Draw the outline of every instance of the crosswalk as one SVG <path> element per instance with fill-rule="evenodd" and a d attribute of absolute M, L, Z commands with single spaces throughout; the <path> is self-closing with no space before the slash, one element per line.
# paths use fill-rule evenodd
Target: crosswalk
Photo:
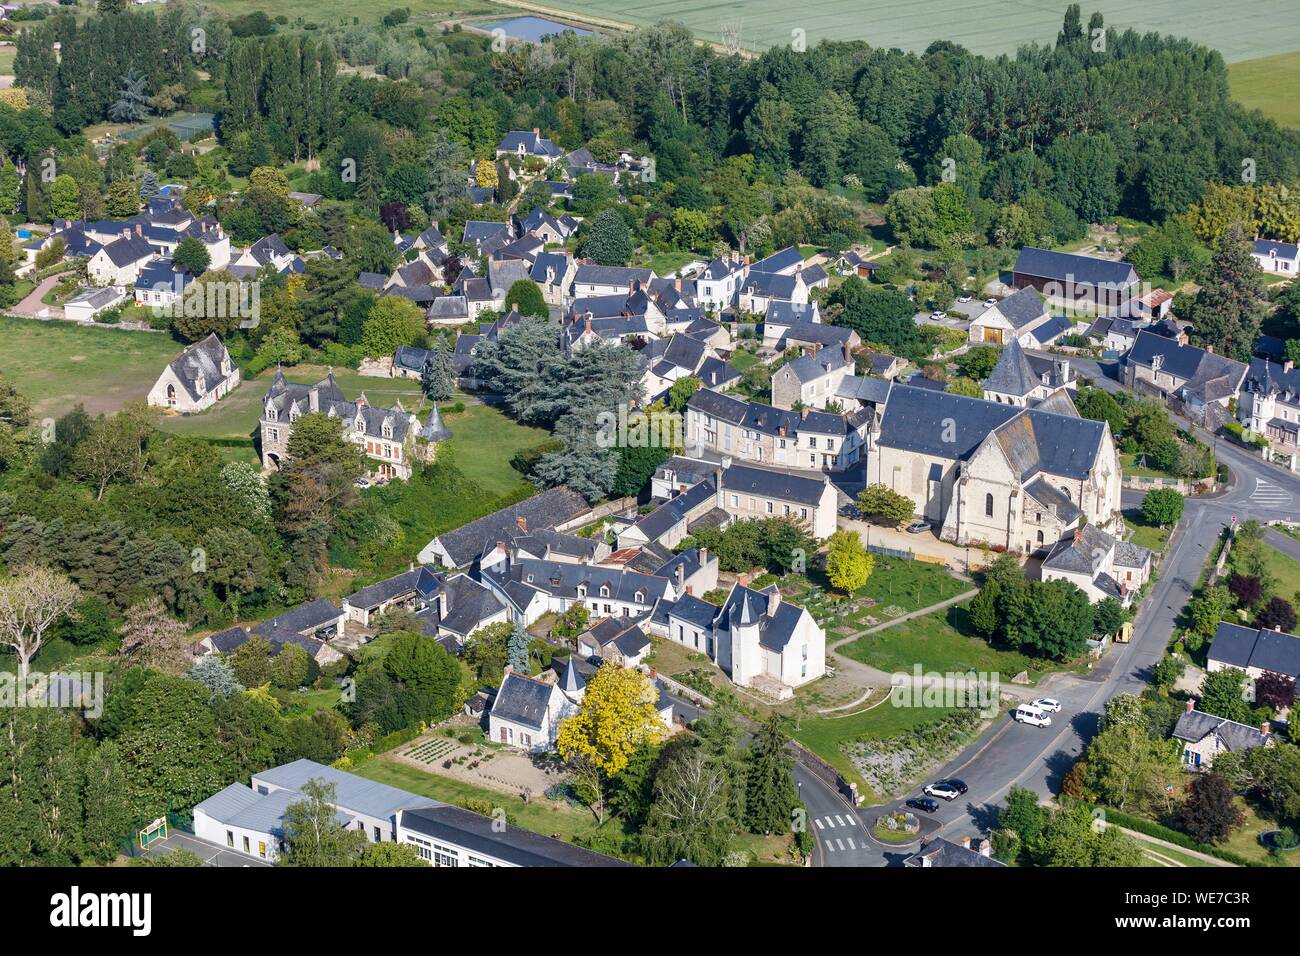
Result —
<path fill-rule="evenodd" d="M 1256 478 L 1254 489 L 1249 497 L 1250 501 L 1265 507 L 1281 507 L 1288 504 L 1292 501 L 1292 495 L 1279 486 L 1263 478 Z"/>
<path fill-rule="evenodd" d="M 861 836 L 861 829 L 856 818 L 850 814 L 836 814 L 814 819 L 814 823 L 818 831 L 823 845 L 828 853 L 849 852 L 867 848 L 867 843 Z M 855 840 L 854 833 L 859 834 Z"/>

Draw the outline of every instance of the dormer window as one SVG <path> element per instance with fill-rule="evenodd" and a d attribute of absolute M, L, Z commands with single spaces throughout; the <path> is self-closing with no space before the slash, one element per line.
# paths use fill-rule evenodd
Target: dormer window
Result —
<path fill-rule="evenodd" d="M 382 426 L 381 430 L 382 432 L 382 437 L 387 438 L 391 438 L 393 433 L 392 426 L 390 422 L 385 422 Z"/>
<path fill-rule="evenodd" d="M 638 589 L 634 596 L 636 603 L 644 603 L 644 593 Z"/>
<path fill-rule="evenodd" d="M 580 584 L 577 588 L 577 593 L 579 597 L 585 597 L 587 594 L 587 588 L 585 584 Z"/>
<path fill-rule="evenodd" d="M 610 590 L 607 584 L 602 584 L 600 588 L 600 597 L 608 597 L 610 593 Z"/>

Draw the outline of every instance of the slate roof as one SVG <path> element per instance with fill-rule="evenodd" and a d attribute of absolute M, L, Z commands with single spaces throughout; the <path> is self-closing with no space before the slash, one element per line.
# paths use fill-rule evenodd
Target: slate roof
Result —
<path fill-rule="evenodd" d="M 1253 240 L 1252 251 L 1254 255 L 1290 259 L 1295 259 L 1300 252 L 1300 245 L 1258 238 Z"/>
<path fill-rule="evenodd" d="M 436 573 L 431 566 L 423 566 L 394 576 L 358 590 L 346 598 L 347 603 L 352 607 L 368 609 L 376 607 L 383 603 L 402 596 L 416 593 L 417 584 L 425 573 Z"/>
<path fill-rule="evenodd" d="M 1127 288 L 1138 281 L 1138 275 L 1131 264 L 1071 253 L 1065 253 L 1025 246 L 1019 254 L 1013 270 L 1015 274 L 1060 281 L 1119 289 Z"/>
<path fill-rule="evenodd" d="M 679 618 L 702 629 L 709 628 L 720 611 L 719 607 L 704 601 L 697 597 L 688 594 L 683 596 L 674 602 L 663 601 L 659 602 L 668 616 Z"/>
<path fill-rule="evenodd" d="M 524 867 L 615 867 L 632 865 L 608 856 L 508 824 L 499 827 L 493 820 L 458 807 L 442 805 L 431 808 L 412 810 L 403 813 L 401 819 L 403 827 L 434 840 L 455 844 L 469 851 Z"/>
<path fill-rule="evenodd" d="M 361 272 L 358 276 L 357 282 L 364 288 L 379 291 L 385 287 L 388 281 L 388 276 L 379 273 L 367 272 Z"/>
<path fill-rule="evenodd" d="M 674 455 L 659 465 L 656 470 L 655 477 L 660 480 L 669 480 L 670 473 L 673 481 L 679 485 L 694 485 L 713 473 L 718 466 L 715 463 L 679 455 Z"/>
<path fill-rule="evenodd" d="M 812 477 L 786 472 L 734 463 L 722 473 L 723 491 L 746 495 L 752 495 L 815 506 L 821 499 L 829 480 L 824 477 Z"/>
<path fill-rule="evenodd" d="M 1255 357 L 1251 361 L 1242 387 L 1244 391 L 1280 397 L 1283 401 L 1292 404 L 1300 403 L 1300 369 L 1294 368 L 1288 370 L 1282 365 L 1263 358 Z"/>
<path fill-rule="evenodd" d="M 777 344 L 781 348 L 788 347 L 788 343 L 793 342 L 819 344 L 823 346 L 840 345 L 851 341 L 855 334 L 852 329 L 816 322 L 792 323 L 780 337 Z"/>
<path fill-rule="evenodd" d="M 526 154 L 551 159 L 556 159 L 562 155 L 562 150 L 551 140 L 541 136 L 537 131 L 511 131 L 506 133 L 497 147 L 498 151 L 517 152 L 522 145 Z"/>
<path fill-rule="evenodd" d="M 1155 358 L 1160 357 L 1160 371 L 1184 380 L 1187 387 L 1193 389 L 1218 381 L 1226 382 L 1233 392 L 1238 388 L 1248 369 L 1245 364 L 1188 344 L 1184 345 L 1173 339 L 1143 329 L 1138 335 L 1126 358 L 1127 362 L 1150 368 Z"/>
<path fill-rule="evenodd" d="M 227 362 L 233 373 L 233 364 L 223 343 L 216 333 L 211 333 L 206 337 L 186 348 L 169 366 L 185 388 L 192 399 L 196 400 L 217 387 L 226 377 L 222 371 L 222 362 Z M 200 391 L 198 387 L 199 376 L 204 379 L 205 390 Z"/>
<path fill-rule="evenodd" d="M 1034 328 L 1029 334 L 1039 346 L 1045 346 L 1052 343 L 1062 336 L 1067 334 L 1074 326 L 1074 322 L 1066 316 L 1053 316 Z"/>
<path fill-rule="evenodd" d="M 468 305 L 464 296 L 439 296 L 430 303 L 426 313 L 426 318 L 433 320 L 468 320 L 469 314 Z"/>
<path fill-rule="evenodd" d="M 178 285 L 182 292 L 194 281 L 194 277 L 184 272 L 175 270 L 171 258 L 160 258 L 149 261 L 142 266 L 134 284 L 136 289 L 153 290 L 161 286 L 169 291 L 176 292 Z"/>
<path fill-rule="evenodd" d="M 816 321 L 817 311 L 817 304 L 812 302 L 804 303 L 798 303 L 777 299 L 769 303 L 765 316 L 765 322 L 769 324 L 787 326 Z"/>
<path fill-rule="evenodd" d="M 986 437 L 993 433 L 1023 482 L 1039 471 L 1069 477 L 1086 478 L 1100 449 L 1105 424 L 1033 408 L 1024 408 L 905 385 L 895 384 L 884 407 L 878 442 L 882 445 L 957 460 L 966 460 Z"/>
<path fill-rule="evenodd" d="M 507 243 L 510 239 L 510 225 L 505 222 L 467 220 L 464 225 L 462 241 L 468 244 L 478 245 L 505 232 Z"/>
<path fill-rule="evenodd" d="M 529 585 L 550 595 L 575 600 L 612 600 L 649 605 L 667 592 L 669 583 L 666 579 L 633 571 L 566 562 L 531 559 L 518 559 L 507 569 L 495 567 L 482 573 L 497 586 L 513 581 Z M 609 594 L 601 594 L 602 588 L 606 588 Z M 585 595 L 580 591 L 580 587 L 585 589 Z"/>
<path fill-rule="evenodd" d="M 501 683 L 491 709 L 491 716 L 540 731 L 547 716 L 549 701 L 556 686 L 516 673 L 506 673 Z"/>
<path fill-rule="evenodd" d="M 586 284 L 624 286 L 631 289 L 634 283 L 639 283 L 643 288 L 654 276 L 653 270 L 647 269 L 599 265 L 592 263 L 579 263 L 573 280 L 575 284 Z"/>
<path fill-rule="evenodd" d="M 1278 631 L 1257 629 L 1227 622 L 1219 624 L 1207 658 L 1241 668 L 1257 668 L 1294 678 L 1300 675 L 1300 637 Z"/>
<path fill-rule="evenodd" d="M 890 380 L 865 376 L 847 375 L 841 382 L 836 394 L 837 398 L 853 399 L 864 403 L 879 404 L 887 401 L 893 384 Z"/>
<path fill-rule="evenodd" d="M 804 261 L 802 255 L 795 246 L 789 246 L 751 265 L 751 271 L 771 273 L 791 272 Z"/>
<path fill-rule="evenodd" d="M 1045 477 L 1040 476 L 1025 486 L 1025 491 L 1036 501 L 1052 509 L 1057 516 L 1066 524 L 1070 525 L 1080 517 L 1082 513 L 1076 504 L 1058 488 L 1047 481 Z"/>
<path fill-rule="evenodd" d="M 801 412 L 779 409 L 759 403 L 740 400 L 706 388 L 698 390 L 688 401 L 687 407 L 747 429 L 763 432 L 772 435 L 792 436 L 801 431 L 819 434 L 844 435 L 851 427 L 844 415 L 816 410 Z"/>
<path fill-rule="evenodd" d="M 563 281 L 569 268 L 570 262 L 568 255 L 562 252 L 544 252 L 537 255 L 530 272 L 529 277 L 540 285 L 547 285 L 548 270 L 553 270 L 551 284 L 558 284 Z"/>
<path fill-rule="evenodd" d="M 633 527 L 651 542 L 656 542 L 681 522 L 687 520 L 690 513 L 702 507 L 714 498 L 715 490 L 712 474 L 708 476 L 684 492 L 670 499 L 665 503 L 640 519 Z"/>
<path fill-rule="evenodd" d="M 588 510 L 588 505 L 582 496 L 562 485 L 545 491 L 439 536 L 437 540 L 452 558 L 456 566 L 465 566 L 491 549 L 499 541 L 507 541 L 521 533 L 519 519 L 523 518 L 527 526 L 522 530 L 529 531 L 552 528 Z"/>
<path fill-rule="evenodd" d="M 1029 286 L 1018 290 L 992 307 L 1016 329 L 1019 330 L 1040 319 L 1049 312 L 1037 291 Z"/>
<path fill-rule="evenodd" d="M 798 276 L 751 270 L 742 281 L 738 289 L 741 294 L 755 295 L 767 298 L 792 299 L 801 280 Z"/>
<path fill-rule="evenodd" d="M 807 611 L 782 599 L 774 614 L 767 613 L 769 592 L 776 591 L 775 586 L 760 592 L 735 583 L 717 618 L 718 628 L 729 631 L 732 627 L 757 624 L 759 629 L 759 645 L 775 652 L 783 651 L 792 638 L 802 616 Z"/>
<path fill-rule="evenodd" d="M 147 259 L 156 254 L 154 249 L 143 237 L 133 234 L 128 237 L 119 238 L 103 246 L 102 250 L 114 266 L 121 267 Z"/>
<path fill-rule="evenodd" d="M 501 612 L 504 606 L 495 594 L 463 573 L 447 578 L 444 587 L 447 599 L 448 613 L 440 622 L 441 627 L 463 638 L 469 636 L 489 618 Z"/>
<path fill-rule="evenodd" d="M 1264 745 L 1267 737 L 1259 728 L 1242 724 L 1194 709 L 1181 713 L 1172 734 L 1173 738 L 1194 743 L 1204 739 L 1212 734 L 1216 735 L 1229 751 L 1239 751 Z"/>
<path fill-rule="evenodd" d="M 82 289 L 66 301 L 65 306 L 82 304 L 89 305 L 92 309 L 99 311 L 112 305 L 121 299 L 121 294 L 112 286 Z"/>
<path fill-rule="evenodd" d="M 848 361 L 840 349 L 821 349 L 814 355 L 805 355 L 787 362 L 778 369 L 778 373 L 787 369 L 801 384 L 822 378 L 847 365 Z"/>
<path fill-rule="evenodd" d="M 907 867 L 934 867 L 995 868 L 1006 867 L 1004 863 L 991 857 L 986 857 L 974 850 L 943 838 L 937 838 L 922 844 L 920 849 L 903 860 L 903 865 Z"/>
<path fill-rule="evenodd" d="M 295 642 L 291 640 L 291 636 L 303 636 L 307 632 L 315 631 L 332 623 L 343 615 L 343 611 L 325 598 L 304 603 L 289 611 L 258 624 L 253 630 L 274 643 Z"/>
<path fill-rule="evenodd" d="M 424 424 L 420 429 L 418 435 L 424 440 L 430 442 L 449 440 L 453 435 L 452 431 L 444 424 L 436 404 L 431 406 L 429 413 Z"/>
<path fill-rule="evenodd" d="M 234 626 L 212 634 L 206 638 L 212 645 L 215 652 L 223 654 L 228 654 L 244 644 L 248 638 L 247 632 L 240 626 Z"/>
<path fill-rule="evenodd" d="M 1003 349 L 995 366 L 983 384 L 990 391 L 1022 397 L 1026 396 L 1035 388 L 1042 384 L 1039 376 L 1035 374 L 1018 340 L 1013 339 Z"/>

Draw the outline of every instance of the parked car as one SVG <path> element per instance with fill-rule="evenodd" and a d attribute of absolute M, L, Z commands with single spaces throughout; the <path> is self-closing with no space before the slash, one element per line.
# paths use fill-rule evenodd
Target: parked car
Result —
<path fill-rule="evenodd" d="M 942 798 L 946 800 L 951 801 L 961 796 L 961 791 L 956 787 L 946 781 L 939 781 L 926 785 L 923 789 L 924 793 L 929 796 Z"/>
<path fill-rule="evenodd" d="M 905 805 L 910 808 L 922 811 L 928 813 L 934 813 L 938 811 L 940 806 L 936 800 L 928 797 L 921 797 L 907 800 Z"/>
<path fill-rule="evenodd" d="M 1044 711 L 1029 704 L 1023 704 L 1018 706 L 1013 715 L 1016 722 L 1024 723 L 1040 727 L 1047 727 L 1052 725 L 1052 717 Z"/>
<path fill-rule="evenodd" d="M 1061 703 L 1056 699 L 1043 697 L 1033 700 L 1030 705 L 1048 713 L 1057 713 L 1061 711 L 1062 707 Z"/>
<path fill-rule="evenodd" d="M 973 297 L 969 294 L 965 294 L 958 297 L 956 302 L 963 304 L 967 304 L 971 302 Z"/>
<path fill-rule="evenodd" d="M 362 489 L 366 489 L 372 487 L 372 483 L 367 477 L 359 477 L 354 483 L 355 487 Z"/>
<path fill-rule="evenodd" d="M 967 793 L 969 788 L 963 781 L 957 778 L 945 778 L 936 782 L 936 784 L 943 784 L 955 788 L 961 795 Z"/>
<path fill-rule="evenodd" d="M 923 520 L 919 520 L 907 525 L 906 532 L 913 534 L 922 534 L 930 531 L 932 527 L 930 522 Z"/>
<path fill-rule="evenodd" d="M 933 311 L 930 316 L 931 320 L 941 321 L 947 319 L 947 313 L 944 311 Z"/>
<path fill-rule="evenodd" d="M 983 301 L 983 305 L 986 307 L 991 307 L 997 304 L 998 300 L 995 298 L 991 297 Z"/>

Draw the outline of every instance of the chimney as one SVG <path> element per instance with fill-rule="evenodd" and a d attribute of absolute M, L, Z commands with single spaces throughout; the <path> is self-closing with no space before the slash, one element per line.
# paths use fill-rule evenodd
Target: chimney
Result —
<path fill-rule="evenodd" d="M 1268 721 L 1263 721 L 1260 727 L 1260 735 L 1267 738 L 1271 733 L 1271 723 Z"/>
<path fill-rule="evenodd" d="M 1214 346 L 1208 343 L 1205 347 L 1205 351 L 1210 354 L 1214 354 Z"/>
<path fill-rule="evenodd" d="M 508 675 L 513 672 L 513 668 L 511 664 L 507 663 L 504 668 L 504 675 Z"/>
<path fill-rule="evenodd" d="M 801 420 L 806 420 L 809 414 L 810 409 L 805 406 L 800 413 Z"/>
<path fill-rule="evenodd" d="M 966 849 L 971 849 L 971 838 L 968 834 L 961 837 L 960 842 L 961 846 Z"/>
<path fill-rule="evenodd" d="M 1084 535 L 1084 531 L 1082 527 L 1075 529 L 1073 539 L 1076 544 L 1082 543 Z"/>
<path fill-rule="evenodd" d="M 591 325 L 592 319 L 591 314 L 592 313 L 588 312 L 585 317 L 584 324 L 584 330 L 587 334 L 591 332 Z"/>
<path fill-rule="evenodd" d="M 414 561 L 410 560 L 408 563 L 408 572 L 414 571 L 415 567 Z"/>
<path fill-rule="evenodd" d="M 436 598 L 438 613 L 439 622 L 446 618 L 448 612 L 447 595 L 445 590 L 440 589 L 437 594 Z"/>
<path fill-rule="evenodd" d="M 985 839 L 978 841 L 978 851 L 981 856 L 986 858 L 991 857 L 992 851 L 992 843 L 990 839 L 985 838 Z"/>
<path fill-rule="evenodd" d="M 1283 364 L 1283 369 L 1284 373 L 1290 373 L 1294 368 L 1294 362 L 1288 358 Z"/>
<path fill-rule="evenodd" d="M 720 466 L 716 466 L 714 470 L 715 492 L 715 507 L 722 508 L 724 503 L 723 482 L 723 473 L 724 469 Z"/>
<path fill-rule="evenodd" d="M 677 587 L 680 588 L 684 583 L 684 565 L 682 562 L 678 562 L 675 567 L 675 578 Z"/>
<path fill-rule="evenodd" d="M 737 575 L 736 579 L 738 584 L 743 587 L 748 587 L 749 581 L 750 579 L 748 573 L 742 573 Z"/>
<path fill-rule="evenodd" d="M 516 517 L 517 525 L 521 531 L 527 532 L 527 520 L 525 516 L 520 515 Z"/>
<path fill-rule="evenodd" d="M 137 222 L 135 226 L 135 232 L 137 236 L 142 236 L 142 224 Z"/>
<path fill-rule="evenodd" d="M 766 613 L 769 617 L 775 615 L 781 603 L 781 597 L 778 588 L 774 585 L 768 593 L 768 597 Z"/>
<path fill-rule="evenodd" d="M 513 312 L 517 311 L 517 303 L 511 301 L 510 306 L 510 311 Z"/>
<path fill-rule="evenodd" d="M 676 291 L 681 292 L 681 277 L 679 276 L 674 279 L 674 284 Z"/>
<path fill-rule="evenodd" d="M 1185 709 L 1185 713 L 1191 713 L 1195 708 L 1195 699 L 1190 699 L 1186 702 Z"/>
<path fill-rule="evenodd" d="M 534 127 L 533 130 L 533 135 L 536 137 L 540 135 L 540 130 L 538 127 Z"/>

